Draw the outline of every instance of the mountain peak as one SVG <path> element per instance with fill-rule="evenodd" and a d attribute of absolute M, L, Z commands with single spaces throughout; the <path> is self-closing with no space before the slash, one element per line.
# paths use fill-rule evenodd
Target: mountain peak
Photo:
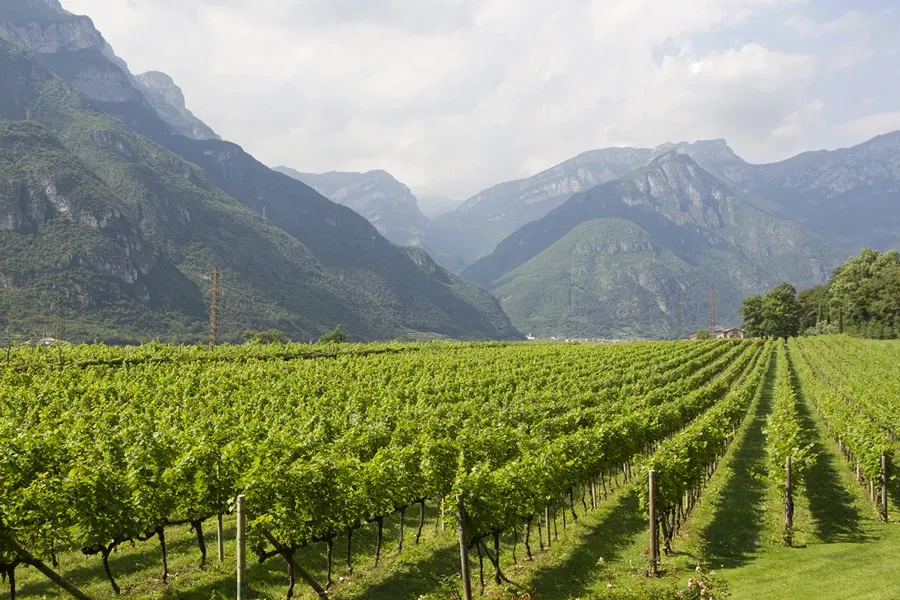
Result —
<path fill-rule="evenodd" d="M 657 156 L 650 161 L 649 165 L 668 164 L 680 162 L 681 158 L 685 155 L 680 154 L 676 149 L 668 149 L 661 154 Z"/>
<path fill-rule="evenodd" d="M 677 142 L 679 143 L 667 142 L 660 145 L 653 149 L 652 154 L 656 156 L 673 151 L 691 156 L 699 161 L 729 162 L 738 161 L 743 162 L 723 138 L 708 140 L 698 140 L 694 142 Z"/>
<path fill-rule="evenodd" d="M 149 71 L 142 74 L 136 75 L 136 79 L 148 87 L 165 88 L 173 87 L 180 90 L 174 81 L 172 77 L 165 73 L 157 71 Z"/>
<path fill-rule="evenodd" d="M 671 149 L 663 153 L 652 158 L 645 169 L 654 170 L 661 170 L 669 172 L 674 169 L 680 171 L 690 171 L 689 175 L 692 177 L 696 176 L 702 169 L 692 157 L 675 149 Z M 635 173 L 640 175 L 640 170 Z"/>
<path fill-rule="evenodd" d="M 134 77 L 135 84 L 144 95 L 162 119 L 180 134 L 190 138 L 201 140 L 212 139 L 221 139 L 212 129 L 194 115 L 186 106 L 185 97 L 181 89 L 168 74 L 157 71 L 150 71 Z"/>
<path fill-rule="evenodd" d="M 426 238 L 428 218 L 420 211 L 417 200 L 408 187 L 382 168 L 363 172 L 331 171 L 319 174 L 305 173 L 286 167 L 276 167 L 275 170 L 305 183 L 334 202 L 348 207 L 364 217 L 386 238 L 397 245 L 406 246 L 423 245 Z"/>
<path fill-rule="evenodd" d="M 396 178 L 388 172 L 382 169 L 376 169 L 366 172 L 364 175 L 375 178 L 382 179 L 394 182 L 399 182 Z"/>

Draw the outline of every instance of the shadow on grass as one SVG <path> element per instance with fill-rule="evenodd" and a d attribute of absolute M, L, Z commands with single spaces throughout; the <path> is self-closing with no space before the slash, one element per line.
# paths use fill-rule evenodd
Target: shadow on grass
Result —
<path fill-rule="evenodd" d="M 808 442 L 813 444 L 813 448 L 816 458 L 805 476 L 805 492 L 807 496 L 816 536 L 825 543 L 840 542 L 861 542 L 867 538 L 861 527 L 861 515 L 852 494 L 844 485 L 844 479 L 840 469 L 845 468 L 838 453 L 831 447 L 831 442 L 823 434 L 816 420 L 804 391 L 798 382 L 791 363 L 791 375 L 801 400 L 798 404 L 798 413 Z"/>
<path fill-rule="evenodd" d="M 580 535 L 581 539 L 566 558 L 559 563 L 542 569 L 535 573 L 532 583 L 537 592 L 544 598 L 560 598 L 577 597 L 586 593 L 596 580 L 595 576 L 601 562 L 610 563 L 620 557 L 623 549 L 631 545 L 635 536 L 647 526 L 647 522 L 640 508 L 637 492 L 633 490 L 616 500 L 614 505 L 598 524 L 588 529 Z"/>
<path fill-rule="evenodd" d="M 438 550 L 431 554 L 425 559 L 404 565 L 401 569 L 392 572 L 388 578 L 368 588 L 357 597 L 361 600 L 379 600 L 391 598 L 410 598 L 414 599 L 422 595 L 438 592 L 443 586 L 442 579 L 456 577 L 457 581 L 459 576 L 459 549 L 453 545 Z M 473 583 L 477 589 L 477 569 L 472 575 Z M 486 568 L 486 578 L 492 571 Z"/>
<path fill-rule="evenodd" d="M 766 471 L 765 437 L 764 430 L 773 399 L 775 368 L 774 357 L 771 361 L 764 382 L 761 396 L 741 444 L 734 455 L 731 467 L 734 473 L 721 495 L 724 500 L 704 533 L 707 544 L 706 553 L 710 563 L 729 568 L 739 567 L 748 563 L 761 546 L 762 533 L 765 526 L 765 499 L 767 484 L 763 476 Z"/>
<path fill-rule="evenodd" d="M 200 552 L 193 532 L 182 526 L 167 529 L 167 542 L 169 553 L 170 585 L 161 583 L 162 560 L 157 539 L 135 544 L 125 543 L 110 558 L 111 569 L 123 592 L 122 597 L 155 597 L 191 600 L 207 600 L 217 592 L 225 597 L 234 597 L 235 587 L 233 541 L 235 537 L 234 522 L 228 522 L 225 527 L 226 551 L 225 563 L 220 566 L 217 562 L 215 524 L 212 519 L 203 530 L 208 552 L 206 568 L 199 569 Z M 102 598 L 114 597 L 103 571 L 100 557 L 84 557 L 77 552 L 62 555 L 63 575 L 75 585 L 93 597 Z M 250 587 L 256 597 L 281 597 L 288 585 L 286 565 L 280 557 L 274 557 L 262 564 L 258 563 L 256 555 L 248 548 L 247 564 Z M 358 576 L 368 577 L 373 571 L 376 530 L 375 524 L 368 524 L 355 532 L 353 538 L 353 567 Z M 324 585 L 326 561 L 325 543 L 316 543 L 298 551 L 296 559 Z M 31 577 L 24 581 L 20 578 L 19 598 L 56 597 L 57 589 L 50 581 L 39 577 Z M 396 555 L 398 536 L 398 519 L 395 515 L 385 519 L 382 555 L 386 568 L 390 569 Z M 405 554 L 413 553 L 416 557 L 429 554 L 433 549 L 415 546 L 415 537 L 418 520 L 418 510 L 414 508 L 406 513 Z M 343 534 L 335 540 L 334 579 L 347 575 L 346 560 L 347 537 Z M 424 536 L 429 540 L 436 535 L 435 520 L 439 512 L 432 502 L 427 506 Z M 425 558 L 423 573 L 439 571 Z M 452 574 L 458 566 L 458 559 L 446 561 Z M 297 593 L 307 592 L 305 585 L 298 581 Z M 403 565 L 398 568 L 398 573 L 411 569 Z M 408 585 L 406 590 L 419 589 Z M 407 597 L 402 594 L 393 597 Z"/>

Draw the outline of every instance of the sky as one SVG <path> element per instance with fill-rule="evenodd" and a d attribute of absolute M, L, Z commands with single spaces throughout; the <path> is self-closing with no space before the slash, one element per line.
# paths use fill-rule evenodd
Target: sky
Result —
<path fill-rule="evenodd" d="M 653 147 L 665 142 L 725 138 L 739 155 L 752 162 L 774 162 L 806 150 L 849 146 L 900 127 L 900 6 L 893 0 L 577 0 L 69 0 L 61 0 L 66 10 L 88 15 L 134 74 L 154 69 L 168 73 L 184 91 L 189 108 L 227 140 L 234 141 L 269 166 L 286 165 L 305 172 L 387 170 L 421 197 L 464 199 L 491 185 L 534 174 L 587 150 L 611 146 Z"/>

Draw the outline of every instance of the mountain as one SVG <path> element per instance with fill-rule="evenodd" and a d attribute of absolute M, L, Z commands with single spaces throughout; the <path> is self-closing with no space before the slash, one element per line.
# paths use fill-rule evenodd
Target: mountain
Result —
<path fill-rule="evenodd" d="M 57 330 L 64 319 L 73 338 L 196 340 L 203 335 L 210 268 L 221 266 L 225 283 L 222 318 L 227 339 L 237 340 L 246 328 L 280 327 L 296 338 L 310 338 L 341 323 L 357 338 L 374 339 L 423 332 L 466 338 L 518 338 L 496 301 L 485 291 L 446 272 L 419 251 L 392 245 L 357 213 L 333 203 L 305 185 L 265 167 L 237 145 L 215 139 L 198 140 L 179 135 L 158 113 L 88 18 L 65 14 L 54 1 L 16 0 L 0 8 L 0 12 L 0 120 L 29 122 L 4 124 L 16 142 L 0 159 L 0 170 L 9 177 L 0 206 L 0 247 L 5 248 L 0 268 L 0 305 L 7 330 L 33 333 Z M 60 231 L 74 231 L 71 242 L 61 243 Z M 53 147 L 55 159 L 43 155 Z"/>
<path fill-rule="evenodd" d="M 152 106 L 163 120 L 173 128 L 175 132 L 190 138 L 201 140 L 210 139 L 221 139 L 212 129 L 195 116 L 186 106 L 185 98 L 181 89 L 177 86 L 169 75 L 160 72 L 153 71 L 138 75 L 134 79 L 138 89 L 142 91 Z"/>
<path fill-rule="evenodd" d="M 49 318 L 66 318 L 70 307 L 77 306 L 89 319 L 102 316 L 102 322 L 94 322 L 93 332 L 116 341 L 118 330 L 143 320 L 178 322 L 166 313 L 175 308 L 183 318 L 201 320 L 206 312 L 204 298 L 197 285 L 177 269 L 143 235 L 128 206 L 84 162 L 67 149 L 49 129 L 37 123 L 24 121 L 0 121 L 0 330 L 20 322 L 41 323 Z"/>
<path fill-rule="evenodd" d="M 834 241 L 849 254 L 856 254 L 863 247 L 885 250 L 900 247 L 900 131 L 894 131 L 850 148 L 833 151 L 808 152 L 778 163 L 755 166 L 748 181 L 738 183 L 755 195 L 768 198 L 783 207 L 785 216 L 802 222 L 810 229 Z"/>
<path fill-rule="evenodd" d="M 282 166 L 274 169 L 306 184 L 333 201 L 350 208 L 368 220 L 385 238 L 401 246 L 424 246 L 429 219 L 419 209 L 417 200 L 408 187 L 383 170 L 375 170 L 364 173 L 348 172 L 330 172 L 322 174 L 304 173 Z"/>
<path fill-rule="evenodd" d="M 493 251 L 498 243 L 524 225 L 542 217 L 565 201 L 574 194 L 622 176 L 645 164 L 652 154 L 650 150 L 626 148 L 610 148 L 587 152 L 529 178 L 496 185 L 470 198 L 458 208 L 433 220 L 429 232 L 428 249 L 437 257 L 447 257 L 441 264 L 465 266 Z"/>
<path fill-rule="evenodd" d="M 546 216 L 525 226 L 503 241 L 492 254 L 476 262 L 462 274 L 466 279 L 489 286 L 519 329 L 540 335 L 665 337 L 675 334 L 679 319 L 685 330 L 705 324 L 709 286 L 717 289 L 720 323 L 738 323 L 737 309 L 742 298 L 787 280 L 801 287 L 823 282 L 839 262 L 842 254 L 825 239 L 792 222 L 775 219 L 739 196 L 718 178 L 701 168 L 691 157 L 672 149 L 629 175 L 575 195 Z"/>
<path fill-rule="evenodd" d="M 746 162 L 733 151 L 724 139 L 661 144 L 655 148 L 611 148 L 590 151 L 527 179 L 500 184 L 476 195 L 457 209 L 434 219 L 429 230 L 428 249 L 441 258 L 441 263 L 457 271 L 492 251 L 500 241 L 525 224 L 543 217 L 575 193 L 620 177 L 661 155 L 674 152 L 688 156 L 705 170 L 729 185 L 753 206 L 776 217 L 798 221 L 831 240 L 850 255 L 867 246 L 885 250 L 900 245 L 900 154 L 900 132 L 894 132 L 849 149 L 805 153 L 778 163 L 756 165 Z"/>
<path fill-rule="evenodd" d="M 848 254 L 855 254 L 864 247 L 886 250 L 900 246 L 900 131 L 894 131 L 850 148 L 828 151 L 807 152 L 781 162 L 766 164 L 751 164 L 738 157 L 722 139 L 692 144 L 666 144 L 659 149 L 672 149 L 689 155 L 703 167 L 730 185 L 756 206 L 776 216 L 797 221 L 835 243 Z"/>

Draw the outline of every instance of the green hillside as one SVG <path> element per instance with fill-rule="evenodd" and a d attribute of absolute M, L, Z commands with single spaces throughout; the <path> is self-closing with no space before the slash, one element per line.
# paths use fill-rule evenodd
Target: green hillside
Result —
<path fill-rule="evenodd" d="M 716 288 L 718 324 L 739 324 L 738 308 L 743 297 L 787 280 L 801 286 L 821 283 L 839 262 L 840 253 L 830 243 L 793 222 L 778 220 L 747 203 L 685 155 L 670 152 L 628 176 L 578 194 L 540 220 L 530 223 L 502 242 L 494 253 L 471 266 L 462 276 L 493 290 L 517 327 L 539 336 L 666 337 L 682 335 L 707 324 L 709 287 Z"/>
<path fill-rule="evenodd" d="M 184 341 L 202 338 L 206 318 L 204 306 L 212 266 L 222 267 L 225 285 L 222 320 L 225 339 L 239 339 L 244 330 L 278 327 L 296 338 L 312 338 L 340 323 L 357 338 L 390 338 L 415 330 L 471 338 L 506 337 L 518 335 L 489 294 L 426 264 L 422 267 L 402 249 L 387 243 L 364 219 L 308 190 L 312 200 L 292 196 L 292 186 L 306 186 L 271 171 L 242 153 L 249 176 L 227 182 L 229 173 L 215 173 L 236 194 L 257 185 L 266 186 L 272 205 L 268 218 L 225 193 L 208 172 L 131 130 L 125 123 L 99 110 L 97 104 L 54 75 L 33 56 L 0 41 L 0 79 L 11 83 L 0 90 L 0 118 L 18 119 L 29 116 L 35 123 L 5 125 L 19 141 L 4 148 L 0 170 L 16 174 L 4 189 L 0 221 L 12 224 L 2 231 L 7 282 L 0 291 L 5 330 L 31 336 L 60 334 L 60 320 L 68 322 L 66 333 L 74 339 L 143 339 L 154 337 Z M 97 261 L 55 262 L 43 248 L 56 245 L 60 229 L 75 219 L 81 223 L 78 235 L 141 250 L 126 250 L 123 255 L 134 262 L 141 258 L 138 276 L 117 277 L 117 263 L 98 259 L 105 254 L 85 249 Z M 48 301 L 35 302 L 44 282 L 55 282 L 57 296 L 69 298 L 62 310 L 49 310 Z M 28 220 L 18 219 L 24 196 L 44 207 Z M 56 200 L 41 199 L 40 191 L 53 183 L 58 191 Z M 71 246 L 80 248 L 81 241 L 66 233 Z M 60 207 L 68 204 L 76 207 L 68 215 Z M 98 65 L 102 57 L 98 52 L 90 57 Z M 263 169 L 273 177 L 269 182 L 262 178 Z M 300 238 L 305 237 L 315 248 L 315 253 Z"/>
<path fill-rule="evenodd" d="M 590 220 L 579 225 L 524 265 L 506 274 L 495 283 L 494 292 L 502 299 L 507 312 L 521 330 L 542 335 L 623 337 L 642 336 L 651 331 L 669 332 L 671 328 L 669 314 L 675 308 L 661 303 L 663 298 L 674 298 L 690 289 L 703 290 L 702 275 L 672 252 L 655 244 L 649 234 L 633 222 L 616 218 Z M 697 307 L 700 297 L 684 297 L 684 307 Z M 694 310 L 685 321 L 696 321 L 699 316 Z"/>

